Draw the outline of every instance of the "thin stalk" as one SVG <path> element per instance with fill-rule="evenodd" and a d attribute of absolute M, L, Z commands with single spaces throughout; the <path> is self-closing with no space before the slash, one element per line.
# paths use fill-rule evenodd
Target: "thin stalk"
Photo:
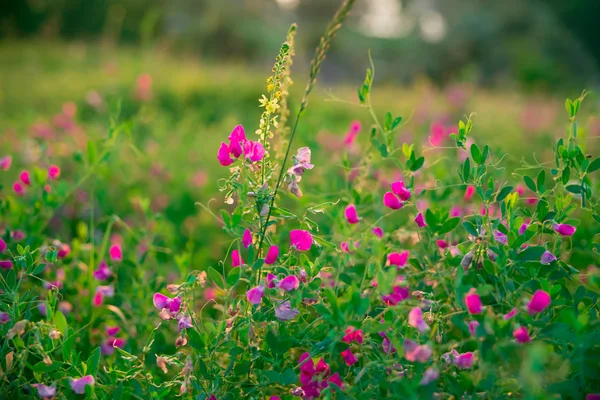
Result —
<path fill-rule="evenodd" d="M 308 103 L 308 97 L 314 88 L 320 69 L 322 63 L 331 44 L 332 40 L 344 21 L 356 0 L 345 0 L 337 11 L 328 25 L 325 33 L 316 49 L 314 58 L 311 63 L 309 78 L 301 104 L 296 116 L 295 120 L 288 144 L 286 149 L 285 156 L 282 162 L 276 186 L 270 201 L 268 214 L 262 227 L 257 253 L 260 257 L 269 222 L 272 214 L 272 209 L 279 189 L 283 180 L 286 166 L 297 128 L 298 124 L 303 112 L 306 108 Z M 259 269 L 258 278 L 260 281 L 261 273 L 261 269 Z"/>

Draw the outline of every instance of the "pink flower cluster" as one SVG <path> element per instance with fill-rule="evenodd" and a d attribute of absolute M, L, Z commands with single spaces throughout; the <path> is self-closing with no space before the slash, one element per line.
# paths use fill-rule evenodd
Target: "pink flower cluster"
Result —
<path fill-rule="evenodd" d="M 319 397 L 322 390 L 326 388 L 329 384 L 333 384 L 343 390 L 343 383 L 338 373 L 331 374 L 329 365 L 321 358 L 316 365 L 315 365 L 309 353 L 303 353 L 299 360 L 300 378 L 301 388 L 303 392 L 302 397 L 306 399 L 314 399 Z"/>
<path fill-rule="evenodd" d="M 230 166 L 234 161 L 232 157 L 239 158 L 242 154 L 248 160 L 253 163 L 262 160 L 265 154 L 265 150 L 262 144 L 258 142 L 254 142 L 246 139 L 244 128 L 240 124 L 233 129 L 233 130 L 229 137 L 229 144 L 222 143 L 218 151 L 217 158 L 222 166 Z"/>
<path fill-rule="evenodd" d="M 403 201 L 404 202 L 408 201 L 411 197 L 411 192 L 407 189 L 402 181 L 396 181 L 391 184 L 391 188 L 392 190 L 385 193 L 383 198 L 383 202 L 385 206 L 394 210 L 400 209 L 403 205 Z"/>

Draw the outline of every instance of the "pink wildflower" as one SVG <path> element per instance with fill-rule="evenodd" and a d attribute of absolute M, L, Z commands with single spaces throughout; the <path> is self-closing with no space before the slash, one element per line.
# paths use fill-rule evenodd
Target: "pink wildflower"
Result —
<path fill-rule="evenodd" d="M 513 335 L 517 342 L 522 343 L 526 343 L 530 341 L 531 339 L 527 330 L 525 327 L 521 327 L 516 329 L 513 333 Z"/>
<path fill-rule="evenodd" d="M 342 339 L 342 342 L 346 343 L 350 343 L 354 341 L 359 344 L 363 344 L 364 335 L 363 331 L 359 329 L 355 329 L 354 327 L 349 327 L 345 329 L 345 334 Z"/>
<path fill-rule="evenodd" d="M 409 256 L 409 252 L 410 251 L 406 250 L 401 253 L 395 252 L 389 254 L 387 258 L 387 260 L 390 265 L 394 265 L 398 267 L 404 267 L 406 264 Z"/>
<path fill-rule="evenodd" d="M 238 267 L 244 264 L 244 259 L 243 261 L 242 257 L 237 249 L 234 249 L 231 254 L 232 263 L 232 267 Z"/>
<path fill-rule="evenodd" d="M 479 325 L 479 322 L 474 320 L 475 321 L 470 321 L 468 325 L 469 329 L 470 332 L 472 336 L 476 336 L 476 332 Z"/>
<path fill-rule="evenodd" d="M 380 238 L 382 238 L 384 233 L 382 228 L 380 227 L 376 227 L 372 229 L 372 233 L 376 236 Z"/>
<path fill-rule="evenodd" d="M 264 295 L 264 291 L 265 291 L 264 285 L 260 285 L 251 289 L 247 291 L 246 296 L 248 300 L 251 304 L 260 304 Z"/>
<path fill-rule="evenodd" d="M 313 238 L 309 231 L 303 230 L 290 230 L 290 241 L 292 246 L 297 250 L 301 251 L 305 251 L 310 250 L 313 242 Z"/>
<path fill-rule="evenodd" d="M 482 304 L 479 296 L 476 292 L 474 288 L 472 288 L 469 292 L 464 298 L 465 304 L 469 313 L 472 314 L 477 314 L 481 313 L 482 309 Z"/>
<path fill-rule="evenodd" d="M 404 185 L 403 181 L 396 181 L 391 184 L 391 188 L 393 193 L 402 201 L 406 201 L 410 199 L 411 197 L 411 192 Z"/>
<path fill-rule="evenodd" d="M 12 163 L 12 157 L 9 155 L 5 155 L 7 156 L 0 157 L 0 169 L 7 171 L 10 167 Z"/>
<path fill-rule="evenodd" d="M 59 178 L 61 172 L 60 167 L 59 167 L 56 165 L 50 165 L 48 169 L 48 177 L 50 180 L 54 180 Z"/>
<path fill-rule="evenodd" d="M 553 224 L 553 229 L 558 233 L 563 236 L 572 236 L 576 231 L 576 227 L 566 224 Z"/>
<path fill-rule="evenodd" d="M 427 225 L 422 214 L 423 213 L 418 213 L 418 214 L 415 218 L 415 222 L 419 228 L 423 228 L 423 227 L 427 226 Z"/>
<path fill-rule="evenodd" d="M 105 280 L 109 278 L 111 274 L 111 272 L 107 265 L 106 261 L 102 260 L 98 265 L 97 269 L 93 271 L 94 278 L 101 281 Z"/>
<path fill-rule="evenodd" d="M 31 385 L 37 389 L 38 396 L 42 399 L 46 400 L 50 400 L 54 398 L 56 394 L 56 386 L 54 385 L 49 386 L 39 383 L 41 384 L 33 384 Z"/>
<path fill-rule="evenodd" d="M 109 254 L 112 261 L 119 262 L 123 260 L 121 245 L 117 244 L 113 244 L 110 248 L 109 250 Z"/>
<path fill-rule="evenodd" d="M 0 253 L 4 253 L 7 249 L 7 243 L 3 240 L 5 239 L 0 238 Z"/>
<path fill-rule="evenodd" d="M 537 313 L 541 313 L 545 308 L 549 306 L 551 302 L 551 298 L 549 294 L 542 290 L 537 290 L 527 305 L 527 310 L 530 315 L 536 314 Z"/>
<path fill-rule="evenodd" d="M 439 377 L 439 372 L 437 368 L 434 367 L 430 367 L 424 372 L 423 377 L 419 384 L 422 386 L 428 385 L 430 383 L 438 379 Z"/>
<path fill-rule="evenodd" d="M 243 234 L 242 241 L 244 248 L 249 248 L 252 243 L 252 234 L 250 230 L 251 229 L 246 229 Z"/>
<path fill-rule="evenodd" d="M 383 204 L 387 207 L 396 210 L 400 209 L 403 205 L 393 192 L 386 192 L 384 195 L 383 200 Z"/>
<path fill-rule="evenodd" d="M 230 150 L 226 143 L 222 143 L 218 151 L 217 158 L 222 166 L 228 166 L 230 165 L 235 161 L 231 158 L 230 154 Z"/>
<path fill-rule="evenodd" d="M 344 140 L 344 144 L 347 146 L 351 146 L 355 141 L 356 138 L 358 134 L 361 129 L 361 123 L 358 121 L 353 121 L 351 124 L 350 129 L 347 134 Z"/>
<path fill-rule="evenodd" d="M 298 288 L 299 286 L 299 279 L 294 275 L 289 275 L 283 279 L 279 282 L 278 287 L 286 291 L 290 291 Z"/>
<path fill-rule="evenodd" d="M 271 265 L 275 263 L 276 262 L 279 255 L 279 250 L 278 246 L 274 245 L 269 248 L 266 258 L 265 256 L 265 264 Z"/>
<path fill-rule="evenodd" d="M 25 170 L 20 173 L 20 181 L 24 184 L 28 186 L 31 184 L 31 180 L 29 171 Z"/>
<path fill-rule="evenodd" d="M 85 394 L 85 387 L 88 385 L 94 386 L 95 380 L 93 376 L 91 375 L 87 375 L 78 379 L 74 379 L 70 381 L 71 388 L 72 388 L 75 393 L 80 394 Z"/>
<path fill-rule="evenodd" d="M 417 307 L 413 307 L 409 313 L 408 320 L 409 325 L 415 328 L 422 333 L 430 329 L 429 325 L 424 321 L 421 308 Z"/>
<path fill-rule="evenodd" d="M 25 193 L 25 189 L 21 182 L 16 181 L 13 185 L 13 190 L 17 196 L 23 196 Z"/>
<path fill-rule="evenodd" d="M 345 212 L 345 216 L 349 224 L 357 224 L 359 221 L 355 205 L 351 204 L 346 207 Z"/>
<path fill-rule="evenodd" d="M 515 316 L 517 313 L 517 309 L 515 308 L 513 308 L 510 312 L 504 315 L 503 318 L 504 320 L 508 320 Z"/>
<path fill-rule="evenodd" d="M 3 269 L 9 269 L 13 268 L 13 264 L 11 260 L 0 260 L 0 268 Z"/>
<path fill-rule="evenodd" d="M 290 302 L 286 300 L 279 304 L 275 309 L 275 314 L 278 319 L 282 321 L 285 321 L 290 320 L 296 317 L 299 312 L 297 309 L 292 309 L 291 306 Z"/>
<path fill-rule="evenodd" d="M 405 339 L 403 345 L 404 351 L 404 355 L 407 360 L 413 362 L 419 362 L 423 363 L 428 361 L 432 354 L 432 349 L 427 345 L 419 345 L 415 342 L 411 340 Z"/>
<path fill-rule="evenodd" d="M 344 359 L 344 361 L 348 367 L 354 364 L 358 361 L 358 358 L 351 352 L 350 348 L 348 348 L 340 353 L 340 354 Z"/>

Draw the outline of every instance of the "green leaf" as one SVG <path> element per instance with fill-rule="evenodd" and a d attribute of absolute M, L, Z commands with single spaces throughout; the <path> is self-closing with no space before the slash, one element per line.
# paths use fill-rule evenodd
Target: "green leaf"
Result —
<path fill-rule="evenodd" d="M 59 310 L 57 310 L 54 315 L 54 325 L 58 331 L 59 330 L 64 336 L 66 336 L 68 327 L 65 315 Z"/>
<path fill-rule="evenodd" d="M 548 204 L 544 199 L 540 199 L 538 202 L 537 206 L 536 211 L 538 218 L 540 221 L 544 221 L 544 219 L 548 213 L 549 209 L 549 205 Z"/>
<path fill-rule="evenodd" d="M 571 193 L 578 194 L 582 192 L 582 189 L 580 185 L 568 185 L 565 187 L 567 191 Z"/>
<path fill-rule="evenodd" d="M 403 118 L 401 117 L 396 117 L 393 121 L 392 123 L 391 130 L 394 130 L 401 122 Z"/>
<path fill-rule="evenodd" d="M 503 200 L 510 194 L 513 189 L 513 187 L 511 186 L 504 186 L 499 192 L 496 198 L 497 203 L 498 202 L 500 202 Z"/>
<path fill-rule="evenodd" d="M 537 192 L 537 189 L 535 184 L 532 178 L 528 176 L 524 176 L 523 178 L 525 183 L 528 188 L 534 192 Z"/>
<path fill-rule="evenodd" d="M 54 362 L 48 366 L 44 361 L 40 361 L 31 367 L 32 371 L 36 372 L 37 373 L 46 373 L 54 371 L 62 367 L 64 363 L 58 362 Z"/>
<path fill-rule="evenodd" d="M 457 227 L 460 222 L 460 218 L 459 217 L 456 217 L 446 220 L 438 232 L 440 234 L 445 234 L 452 231 Z"/>
<path fill-rule="evenodd" d="M 210 280 L 219 287 L 223 288 L 224 281 L 222 275 L 212 267 L 208 267 L 207 274 Z"/>
<path fill-rule="evenodd" d="M 228 273 L 226 281 L 229 286 L 233 286 L 239 281 L 241 274 L 241 268 L 232 268 Z"/>
<path fill-rule="evenodd" d="M 90 375 L 96 375 L 101 355 L 101 351 L 100 347 L 97 347 L 90 355 L 86 363 L 87 368 L 87 372 L 86 373 Z"/>
<path fill-rule="evenodd" d="M 540 191 L 540 192 L 544 192 L 545 175 L 545 171 L 543 170 L 541 170 L 538 174 L 536 181 L 537 187 Z"/>
<path fill-rule="evenodd" d="M 477 145 L 476 144 L 472 144 L 470 149 L 473 160 L 476 164 L 480 165 L 484 162 L 481 160 L 483 160 L 481 151 Z"/>
<path fill-rule="evenodd" d="M 561 176 L 561 183 L 564 185 L 566 185 L 570 179 L 570 169 L 571 168 L 567 167 L 563 170 L 563 172 Z"/>
<path fill-rule="evenodd" d="M 66 334 L 62 344 L 62 349 L 63 361 L 67 361 L 70 360 L 72 351 L 75 344 L 75 334 L 73 330 L 74 329 L 69 329 L 68 333 Z"/>
<path fill-rule="evenodd" d="M 528 261 L 539 260 L 546 249 L 544 246 L 529 246 L 524 250 L 517 255 L 516 261 L 524 262 Z"/>
<path fill-rule="evenodd" d="M 392 122 L 393 118 L 391 113 L 389 112 L 387 112 L 384 119 L 384 130 L 386 131 L 390 131 L 392 126 Z"/>
<path fill-rule="evenodd" d="M 467 182 L 470 176 L 470 172 L 471 168 L 470 163 L 470 159 L 467 157 L 464 162 L 463 167 L 463 181 L 466 182 Z"/>
<path fill-rule="evenodd" d="M 475 237 L 479 236 L 479 234 L 475 225 L 469 221 L 464 221 L 462 225 L 466 229 L 468 233 Z"/>
<path fill-rule="evenodd" d="M 427 209 L 425 213 L 425 220 L 428 226 L 429 226 L 432 228 L 433 228 L 438 224 L 438 220 L 434 213 L 430 210 L 432 209 Z"/>
<path fill-rule="evenodd" d="M 90 166 L 96 163 L 97 159 L 97 147 L 95 142 L 90 140 L 87 143 L 87 145 L 86 152 L 88 165 Z"/>
<path fill-rule="evenodd" d="M 600 169 L 600 158 L 596 158 L 590 163 L 587 169 L 587 173 L 591 173 L 599 169 Z"/>

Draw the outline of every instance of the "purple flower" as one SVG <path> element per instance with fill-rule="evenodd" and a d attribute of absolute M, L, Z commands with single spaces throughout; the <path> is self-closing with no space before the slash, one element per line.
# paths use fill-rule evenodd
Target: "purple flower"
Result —
<path fill-rule="evenodd" d="M 7 244 L 1 237 L 0 239 L 0 253 L 4 253 L 7 249 Z"/>
<path fill-rule="evenodd" d="M 111 337 L 112 337 L 116 336 L 119 332 L 120 331 L 120 327 L 118 326 L 107 326 L 105 329 L 106 334 Z"/>
<path fill-rule="evenodd" d="M 438 379 L 439 377 L 439 372 L 437 368 L 434 367 L 430 367 L 424 372 L 422 380 L 420 381 L 420 385 L 423 386 L 427 385 L 432 382 Z"/>
<path fill-rule="evenodd" d="M 423 363 L 428 361 L 432 354 L 432 349 L 427 345 L 419 345 L 415 342 L 411 340 L 406 339 L 403 344 L 405 358 L 409 361 L 414 362 L 419 362 Z"/>
<path fill-rule="evenodd" d="M 501 232 L 496 230 L 494 233 L 494 239 L 498 242 L 504 245 L 507 245 L 507 235 Z"/>
<path fill-rule="evenodd" d="M 42 384 L 33 384 L 32 386 L 36 388 L 38 393 L 38 396 L 43 399 L 53 399 L 56 394 L 56 387 L 55 385 L 49 386 Z"/>
<path fill-rule="evenodd" d="M 3 269 L 9 269 L 13 268 L 13 264 L 11 260 L 0 260 L 0 268 Z"/>
<path fill-rule="evenodd" d="M 0 315 L 0 324 L 4 325 L 5 324 L 11 320 L 11 319 L 8 313 L 4 312 L 1 312 Z"/>
<path fill-rule="evenodd" d="M 80 394 L 84 394 L 85 392 L 85 386 L 90 385 L 94 385 L 95 381 L 94 377 L 90 375 L 86 375 L 78 379 L 73 379 L 70 383 L 71 387 L 75 393 Z"/>
<path fill-rule="evenodd" d="M 103 260 L 98 264 L 98 268 L 93 272 L 94 278 L 100 281 L 106 280 L 110 277 L 111 273 L 110 268 L 109 270 L 107 263 Z"/>
<path fill-rule="evenodd" d="M 553 227 L 556 232 L 563 236 L 572 236 L 576 231 L 576 227 L 566 224 L 554 224 Z"/>
<path fill-rule="evenodd" d="M 542 264 L 547 265 L 548 265 L 557 260 L 557 257 L 550 252 L 551 251 L 546 250 L 542 255 L 540 261 Z"/>
<path fill-rule="evenodd" d="M 184 315 L 178 319 L 178 328 L 180 332 L 185 329 L 191 328 L 192 327 L 192 323 L 191 318 L 189 315 Z"/>
<path fill-rule="evenodd" d="M 526 231 L 529 226 L 529 224 L 525 223 L 523 223 L 520 227 L 518 231 L 519 235 L 523 235 Z"/>
<path fill-rule="evenodd" d="M 299 311 L 296 309 L 292 309 L 289 301 L 286 300 L 281 303 L 280 304 L 280 305 L 275 308 L 275 314 L 278 319 L 282 321 L 285 321 L 293 319 L 298 315 Z"/>

